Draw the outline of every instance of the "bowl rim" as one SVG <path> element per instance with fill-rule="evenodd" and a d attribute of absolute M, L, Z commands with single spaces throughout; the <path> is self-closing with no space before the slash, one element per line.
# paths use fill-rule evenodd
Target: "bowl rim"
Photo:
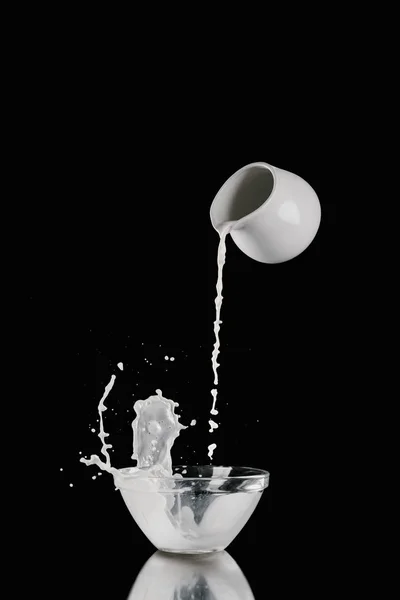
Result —
<path fill-rule="evenodd" d="M 211 477 L 203 477 L 198 476 L 194 477 L 183 477 L 183 481 L 205 481 L 226 480 L 224 481 L 233 480 L 255 480 L 267 477 L 269 482 L 270 473 L 268 471 L 254 467 L 240 466 L 231 465 L 230 467 L 219 465 L 173 465 L 172 469 L 194 467 L 200 468 L 203 467 L 210 467 L 240 469 L 252 471 L 256 472 L 251 475 L 217 476 Z M 147 476 L 142 479 L 151 479 L 176 482 L 177 478 L 173 476 L 162 477 L 153 475 Z M 134 469 L 137 467 L 127 467 L 118 469 L 123 478 L 127 480 L 131 479 L 135 479 L 134 472 L 130 478 L 129 474 L 123 473 L 128 469 Z"/>

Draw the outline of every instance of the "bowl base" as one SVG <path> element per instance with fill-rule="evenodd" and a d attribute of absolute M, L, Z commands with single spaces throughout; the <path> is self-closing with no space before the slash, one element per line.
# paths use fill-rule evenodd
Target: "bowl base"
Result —
<path fill-rule="evenodd" d="M 192 555 L 198 555 L 214 553 L 223 551 L 224 550 L 223 546 L 218 548 L 208 549 L 199 549 L 181 550 L 162 548 L 158 548 L 161 552 L 177 554 Z"/>

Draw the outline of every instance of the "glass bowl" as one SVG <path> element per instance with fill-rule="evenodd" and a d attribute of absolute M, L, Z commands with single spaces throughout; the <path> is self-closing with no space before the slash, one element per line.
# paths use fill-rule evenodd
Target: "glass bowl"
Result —
<path fill-rule="evenodd" d="M 134 520 L 153 545 L 158 549 L 166 552 L 190 554 L 198 554 L 224 550 L 240 532 L 252 514 L 269 482 L 269 473 L 260 469 L 246 467 L 186 466 L 174 466 L 172 477 L 149 476 L 139 469 L 133 468 L 120 469 L 118 475 L 114 475 L 115 486 L 119 489 L 127 507 Z"/>

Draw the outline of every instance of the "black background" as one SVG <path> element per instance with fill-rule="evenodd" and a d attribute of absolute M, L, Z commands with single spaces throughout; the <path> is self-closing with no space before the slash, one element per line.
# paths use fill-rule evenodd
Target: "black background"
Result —
<path fill-rule="evenodd" d="M 257 466 L 271 472 L 271 483 L 249 523 L 228 549 L 248 579 L 256 599 L 266 598 L 265 590 L 292 555 L 305 558 L 302 541 L 319 524 L 324 464 L 324 441 L 332 405 L 322 401 L 326 394 L 333 398 L 337 365 L 333 341 L 337 320 L 336 210 L 328 152 L 329 134 L 314 115 L 288 110 L 282 121 L 255 105 L 250 113 L 228 116 L 220 106 L 209 119 L 198 110 L 141 116 L 139 110 L 128 124 L 117 117 L 103 121 L 101 112 L 79 110 L 78 122 L 69 110 L 58 133 L 67 145 L 61 164 L 54 163 L 54 181 L 58 181 L 58 208 L 45 240 L 31 231 L 32 251 L 28 258 L 29 318 L 37 340 L 44 320 L 50 323 L 54 345 L 33 348 L 46 371 L 51 361 L 54 400 L 50 409 L 46 462 L 54 480 L 46 518 L 53 528 L 51 547 L 63 585 L 58 594 L 73 592 L 76 598 L 126 598 L 139 571 L 154 549 L 134 523 L 107 473 L 92 481 L 97 469 L 79 464 L 80 454 L 99 453 L 100 441 L 90 429 L 97 426 L 97 404 L 113 372 L 118 379 L 109 397 L 105 423 L 114 447 L 112 459 L 117 468 L 130 464 L 133 403 L 161 388 L 164 394 L 180 403 L 183 424 L 197 418 L 197 426 L 182 432 L 173 449 L 174 463 L 208 463 L 207 445 L 216 441 L 215 463 Z M 317 191 L 322 207 L 322 222 L 315 240 L 302 255 L 284 264 L 266 265 L 248 259 L 228 237 L 222 314 L 218 430 L 210 435 L 207 424 L 211 402 L 212 374 L 211 363 L 218 236 L 210 224 L 209 207 L 220 186 L 238 168 L 253 161 L 264 161 L 302 176 Z M 116 367 L 121 360 L 125 364 L 122 374 Z M 165 355 L 176 357 L 174 362 L 164 360 Z M 35 207 L 35 221 L 42 216 Z M 309 559 L 314 561 L 315 545 Z"/>

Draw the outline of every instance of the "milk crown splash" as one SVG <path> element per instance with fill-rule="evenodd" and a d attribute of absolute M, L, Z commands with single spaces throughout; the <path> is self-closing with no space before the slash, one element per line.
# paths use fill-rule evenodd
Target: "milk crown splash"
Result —
<path fill-rule="evenodd" d="M 151 396 L 146 400 L 139 400 L 135 403 L 134 408 L 137 415 L 132 424 L 133 432 L 133 450 L 132 459 L 137 459 L 137 468 L 148 468 L 158 464 L 172 476 L 172 470 L 171 449 L 175 439 L 180 433 L 180 429 L 186 429 L 187 427 L 179 423 L 179 417 L 175 412 L 175 407 L 180 405 L 179 404 L 163 397 L 161 390 L 157 389 L 156 396 Z"/>
<path fill-rule="evenodd" d="M 137 466 L 135 470 L 150 470 L 162 476 L 172 476 L 172 468 L 171 449 L 176 438 L 182 429 L 188 428 L 179 422 L 179 415 L 175 414 L 175 408 L 179 404 L 162 396 L 161 390 L 157 389 L 156 394 L 144 400 L 137 400 L 134 407 L 137 416 L 132 423 L 133 435 L 133 450 L 132 459 L 137 459 Z M 107 458 L 105 463 L 98 455 L 92 455 L 90 459 L 80 458 L 81 462 L 87 465 L 96 465 L 101 469 L 117 476 L 118 480 L 123 477 L 120 471 L 112 467 L 108 450 L 113 445 L 105 443 L 105 438 L 110 435 L 104 431 L 103 418 L 103 413 L 107 408 L 104 403 L 116 380 L 116 376 L 112 375 L 111 380 L 107 385 L 98 406 L 100 421 L 100 431 L 98 435 L 102 442 L 101 453 Z"/>

